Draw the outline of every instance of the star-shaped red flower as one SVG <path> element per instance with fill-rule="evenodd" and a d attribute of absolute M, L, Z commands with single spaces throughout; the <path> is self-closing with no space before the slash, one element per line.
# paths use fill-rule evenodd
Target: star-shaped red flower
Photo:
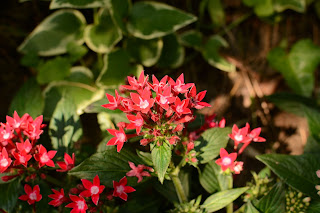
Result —
<path fill-rule="evenodd" d="M 126 186 L 127 182 L 127 179 L 125 175 L 119 182 L 115 181 L 113 181 L 113 189 L 114 187 L 113 196 L 115 197 L 119 197 L 124 200 L 127 201 L 127 197 L 128 197 L 127 193 L 130 193 L 136 191 L 133 187 L 129 186 Z"/>
<path fill-rule="evenodd" d="M 27 201 L 29 204 L 30 205 L 36 202 L 38 202 L 42 199 L 42 195 L 40 194 L 40 190 L 39 185 L 34 186 L 33 189 L 27 184 L 25 184 L 24 189 L 26 194 L 19 197 L 20 200 Z"/>
<path fill-rule="evenodd" d="M 86 190 L 85 190 L 80 193 L 80 196 L 85 197 L 90 197 L 91 195 L 91 198 L 94 204 L 97 205 L 99 200 L 99 196 L 103 191 L 105 188 L 105 186 L 101 185 L 100 184 L 100 180 L 98 176 L 99 175 L 96 175 L 93 180 L 93 182 L 92 184 L 89 180 L 83 179 L 81 179 L 82 183 Z"/>

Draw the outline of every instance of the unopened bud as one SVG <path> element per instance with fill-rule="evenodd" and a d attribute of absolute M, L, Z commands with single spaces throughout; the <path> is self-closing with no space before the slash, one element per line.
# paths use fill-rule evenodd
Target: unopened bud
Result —
<path fill-rule="evenodd" d="M 320 185 L 316 185 L 315 187 L 319 192 L 320 188 Z"/>
<path fill-rule="evenodd" d="M 309 203 L 311 200 L 311 198 L 309 197 L 305 197 L 302 201 L 305 203 Z"/>

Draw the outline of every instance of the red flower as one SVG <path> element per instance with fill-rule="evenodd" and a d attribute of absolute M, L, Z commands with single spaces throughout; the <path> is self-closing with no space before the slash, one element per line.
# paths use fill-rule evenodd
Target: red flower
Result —
<path fill-rule="evenodd" d="M 138 112 L 136 116 L 128 114 L 127 117 L 128 119 L 131 123 L 127 125 L 126 129 L 136 129 L 137 134 L 139 134 L 144 123 L 144 120 L 140 113 Z"/>
<path fill-rule="evenodd" d="M 168 88 L 164 89 L 163 93 L 157 92 L 156 101 L 163 109 L 168 110 L 169 108 L 169 104 L 173 103 L 174 102 L 176 98 L 172 96 L 171 89 L 170 87 L 166 87 Z"/>
<path fill-rule="evenodd" d="M 74 152 L 72 155 L 72 159 L 71 156 L 69 154 L 65 153 L 64 158 L 64 162 L 58 161 L 60 162 L 56 162 L 61 169 L 59 170 L 56 171 L 58 172 L 66 172 L 72 169 L 75 165 L 75 156 Z"/>
<path fill-rule="evenodd" d="M 44 131 L 40 129 L 46 126 L 42 124 L 43 118 L 43 116 L 42 115 L 33 120 L 29 115 L 28 119 L 28 123 L 27 127 L 24 132 L 25 135 L 29 137 L 29 139 L 33 141 L 34 140 L 38 140 L 40 138 L 40 134 L 44 133 L 42 132 Z"/>
<path fill-rule="evenodd" d="M 197 109 L 201 109 L 205 107 L 211 107 L 211 105 L 205 102 L 201 102 L 205 96 L 206 92 L 207 92 L 206 90 L 198 93 L 197 95 L 196 87 L 197 86 L 193 85 L 188 93 L 186 93 L 186 97 L 190 99 L 191 105 L 191 107 L 193 107 Z"/>
<path fill-rule="evenodd" d="M 127 85 L 122 85 L 122 87 L 128 90 L 138 90 L 143 89 L 146 84 L 148 80 L 148 74 L 145 79 L 144 72 L 145 71 L 142 71 L 139 77 L 138 82 L 135 77 L 131 77 L 129 76 L 127 77 L 128 81 L 128 82 L 130 85 L 131 86 Z"/>
<path fill-rule="evenodd" d="M 29 204 L 30 205 L 36 202 L 38 202 L 42 199 L 42 195 L 40 194 L 40 190 L 39 185 L 34 186 L 33 190 L 28 184 L 25 184 L 24 189 L 26 193 L 26 194 L 19 197 L 20 200 L 27 201 Z"/>
<path fill-rule="evenodd" d="M 150 177 L 151 175 L 150 176 L 149 172 L 143 170 L 149 170 L 151 172 L 154 170 L 150 167 L 140 164 L 136 167 L 134 163 L 132 162 L 128 162 L 130 167 L 133 170 L 130 170 L 130 171 L 126 173 L 126 175 L 132 177 L 130 176 L 134 176 L 138 178 L 138 183 L 142 181 L 143 180 L 143 176 L 145 176 Z"/>
<path fill-rule="evenodd" d="M 54 199 L 47 204 L 52 205 L 55 207 L 59 206 L 64 202 L 65 202 L 66 199 L 65 196 L 63 187 L 60 191 L 54 190 L 56 189 L 50 189 L 52 190 L 54 194 L 47 195 L 49 196 L 47 197 Z"/>
<path fill-rule="evenodd" d="M 18 165 L 22 165 L 26 167 L 27 167 L 28 162 L 32 157 L 32 155 L 28 154 L 24 151 L 23 151 L 19 153 L 12 152 L 14 153 L 12 153 L 15 159 L 16 159 L 14 163 L 14 166 Z"/>
<path fill-rule="evenodd" d="M 70 213 L 86 213 L 86 211 L 88 208 L 88 207 L 84 198 L 80 196 L 78 197 L 74 195 L 69 194 L 70 199 L 74 202 L 68 204 L 68 205 L 65 206 L 68 208 L 73 208 Z"/>
<path fill-rule="evenodd" d="M 133 108 L 138 111 L 140 111 L 143 113 L 147 113 L 153 105 L 155 100 L 152 98 L 151 97 L 151 91 L 147 89 L 144 89 L 141 93 L 141 97 L 139 94 L 135 93 L 130 93 L 131 98 L 134 103 Z"/>
<path fill-rule="evenodd" d="M 230 168 L 231 171 L 234 171 L 234 161 L 235 161 L 237 157 L 237 153 L 232 153 L 228 154 L 228 152 L 223 148 L 221 148 L 220 151 L 220 158 L 215 161 L 218 165 L 220 165 L 222 170 L 224 171 Z"/>
<path fill-rule="evenodd" d="M 40 168 L 46 165 L 50 167 L 55 167 L 55 165 L 53 161 L 51 160 L 55 155 L 58 152 L 56 151 L 51 151 L 47 152 L 46 148 L 41 144 L 37 146 L 38 152 L 38 153 L 34 155 L 35 160 L 39 162 L 39 166 Z"/>
<path fill-rule="evenodd" d="M 5 124 L 1 123 L 0 132 L 0 141 L 2 146 L 7 146 L 8 142 L 11 141 L 11 140 L 14 136 L 13 130 L 11 126 L 9 124 L 3 125 Z"/>
<path fill-rule="evenodd" d="M 112 138 L 108 141 L 107 145 L 117 145 L 117 152 L 121 152 L 120 151 L 122 148 L 124 144 L 124 142 L 128 141 L 127 140 L 127 137 L 122 127 L 120 127 L 119 130 L 111 129 L 107 129 L 107 130 L 111 135 L 116 136 Z"/>
<path fill-rule="evenodd" d="M 14 113 L 13 118 L 9 116 L 6 116 L 7 123 L 14 129 L 17 130 L 20 128 L 21 124 L 22 124 L 26 121 L 29 116 L 27 113 L 25 114 L 20 118 L 15 110 Z"/>
<path fill-rule="evenodd" d="M 105 104 L 101 106 L 103 107 L 111 110 L 114 110 L 118 108 L 120 105 L 121 107 L 120 103 L 122 98 L 121 98 L 116 90 L 115 91 L 115 97 L 112 96 L 106 93 L 106 96 L 109 102 L 109 104 Z"/>
<path fill-rule="evenodd" d="M 228 135 L 233 141 L 234 139 L 235 146 L 234 146 L 236 150 L 240 142 L 241 143 L 246 143 L 252 140 L 251 139 L 251 138 L 247 136 L 248 130 L 248 128 L 246 127 L 242 127 L 244 128 L 239 129 L 236 124 L 234 124 L 232 129 L 232 133 Z"/>
<path fill-rule="evenodd" d="M 251 131 L 250 130 L 250 126 L 247 122 L 246 125 L 246 127 L 248 131 L 247 135 L 250 139 L 250 140 L 244 143 L 244 144 L 239 151 L 239 154 L 241 154 L 244 150 L 251 142 L 251 141 L 258 142 L 265 142 L 266 140 L 265 138 L 259 137 L 259 136 L 261 132 L 261 128 L 256 128 Z"/>
<path fill-rule="evenodd" d="M 159 81 L 153 74 L 152 76 L 153 84 L 149 83 L 149 86 L 157 93 L 161 92 L 166 85 L 167 85 L 166 80 L 167 82 L 168 77 L 167 75 L 162 78 L 160 82 Z"/>
<path fill-rule="evenodd" d="M 8 155 L 7 151 L 5 147 L 4 148 L 3 146 L 2 151 L 0 154 L 0 173 L 1 173 L 5 172 L 10 165 L 11 165 L 12 161 L 8 156 Z"/>
<path fill-rule="evenodd" d="M 243 162 L 241 161 L 236 161 L 235 163 L 234 170 L 235 174 L 240 174 L 240 173 L 243 169 Z"/>
<path fill-rule="evenodd" d="M 174 80 L 171 78 L 169 78 L 169 83 L 173 89 L 173 91 L 179 94 L 180 93 L 184 93 L 188 92 L 188 89 L 195 84 L 191 83 L 185 84 L 184 81 L 184 74 L 182 73 L 174 83 Z"/>
<path fill-rule="evenodd" d="M 91 195 L 91 198 L 94 204 L 97 205 L 99 200 L 99 196 L 103 191 L 105 187 L 106 186 L 100 185 L 100 181 L 98 175 L 96 175 L 93 180 L 93 182 L 92 184 L 89 180 L 83 179 L 81 179 L 83 186 L 87 189 L 80 193 L 80 196 L 86 197 L 90 197 Z"/>
<path fill-rule="evenodd" d="M 124 200 L 127 201 L 127 193 L 130 193 L 136 191 L 133 187 L 129 186 L 126 186 L 127 182 L 127 179 L 125 175 L 119 182 L 113 181 L 113 189 L 114 187 L 113 196 L 115 197 L 119 197 Z"/>
<path fill-rule="evenodd" d="M 29 153 L 31 151 L 32 147 L 31 143 L 30 142 L 28 138 L 25 142 L 18 143 L 17 141 L 16 146 L 19 151 L 19 152 L 23 152 L 24 151 L 25 153 Z"/>
<path fill-rule="evenodd" d="M 179 117 L 184 114 L 190 114 L 191 112 L 192 111 L 188 108 L 189 100 L 190 99 L 184 99 L 182 102 L 178 96 L 175 101 L 175 105 L 171 107 L 173 108 L 173 109 Z"/>

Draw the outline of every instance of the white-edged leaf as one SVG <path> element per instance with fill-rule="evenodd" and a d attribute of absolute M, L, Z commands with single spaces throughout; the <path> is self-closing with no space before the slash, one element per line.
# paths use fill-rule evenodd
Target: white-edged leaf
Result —
<path fill-rule="evenodd" d="M 107 4 L 109 0 L 52 0 L 50 5 L 50 9 L 67 8 L 92 8 L 103 7 L 107 6 Z"/>
<path fill-rule="evenodd" d="M 160 146 L 155 145 L 151 147 L 151 154 L 153 163 L 155 170 L 158 174 L 159 181 L 162 183 L 163 183 L 166 172 L 168 168 L 169 164 L 171 160 L 171 146 L 170 146 L 167 141 L 166 143 L 164 143 Z"/>

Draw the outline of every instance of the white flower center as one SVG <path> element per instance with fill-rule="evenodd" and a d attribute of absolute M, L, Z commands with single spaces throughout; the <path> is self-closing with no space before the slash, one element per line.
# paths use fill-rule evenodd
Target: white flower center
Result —
<path fill-rule="evenodd" d="M 179 113 L 182 113 L 183 111 L 183 107 L 184 106 L 180 105 L 176 107 L 176 111 Z"/>
<path fill-rule="evenodd" d="M 137 126 L 142 126 L 143 124 L 143 119 L 138 119 L 134 121 L 134 124 Z"/>
<path fill-rule="evenodd" d="M 236 136 L 235 134 L 235 140 L 239 141 L 243 140 L 243 135 L 241 135 L 237 134 Z"/>
<path fill-rule="evenodd" d="M 143 100 L 145 101 L 140 100 L 140 105 L 139 103 L 140 108 L 145 109 L 149 106 L 149 102 L 147 100 Z"/>
<path fill-rule="evenodd" d="M 92 186 L 90 190 L 91 194 L 93 195 L 98 194 L 99 190 L 99 187 L 97 186 Z"/>
<path fill-rule="evenodd" d="M 123 142 L 125 142 L 125 138 L 126 138 L 124 134 L 125 133 L 116 133 L 116 138 L 117 136 L 118 141 Z"/>
<path fill-rule="evenodd" d="M 7 140 L 8 138 L 9 140 L 10 134 L 11 133 L 5 133 L 3 136 L 3 138 Z"/>
<path fill-rule="evenodd" d="M 25 163 L 26 162 L 26 158 L 24 156 L 20 156 L 19 159 L 19 160 L 21 163 Z"/>
<path fill-rule="evenodd" d="M 3 158 L 4 159 L 1 159 L 0 163 L 1 167 L 6 167 L 9 163 L 7 159 Z"/>
<path fill-rule="evenodd" d="M 37 196 L 35 191 L 33 191 L 33 192 L 29 194 L 30 201 L 31 200 L 37 200 Z"/>
<path fill-rule="evenodd" d="M 29 153 L 31 150 L 31 146 L 23 148 L 25 149 L 26 153 Z"/>
<path fill-rule="evenodd" d="M 64 196 L 63 195 L 59 195 L 58 200 L 61 200 Z"/>
<path fill-rule="evenodd" d="M 43 153 L 41 157 L 40 158 L 41 162 L 45 163 L 49 161 L 50 159 L 47 153 Z"/>
<path fill-rule="evenodd" d="M 124 186 L 120 185 L 121 186 L 118 186 L 116 191 L 117 191 L 118 194 L 122 194 L 124 191 Z"/>
<path fill-rule="evenodd" d="M 160 102 L 159 100 L 160 104 L 167 104 L 168 102 L 167 98 L 165 96 L 161 96 L 160 98 Z"/>
<path fill-rule="evenodd" d="M 85 206 L 85 205 L 84 201 L 76 201 L 77 206 L 79 210 L 83 210 Z"/>
<path fill-rule="evenodd" d="M 222 164 L 226 166 L 231 164 L 232 160 L 228 157 L 225 157 L 224 159 L 223 157 Z"/>

